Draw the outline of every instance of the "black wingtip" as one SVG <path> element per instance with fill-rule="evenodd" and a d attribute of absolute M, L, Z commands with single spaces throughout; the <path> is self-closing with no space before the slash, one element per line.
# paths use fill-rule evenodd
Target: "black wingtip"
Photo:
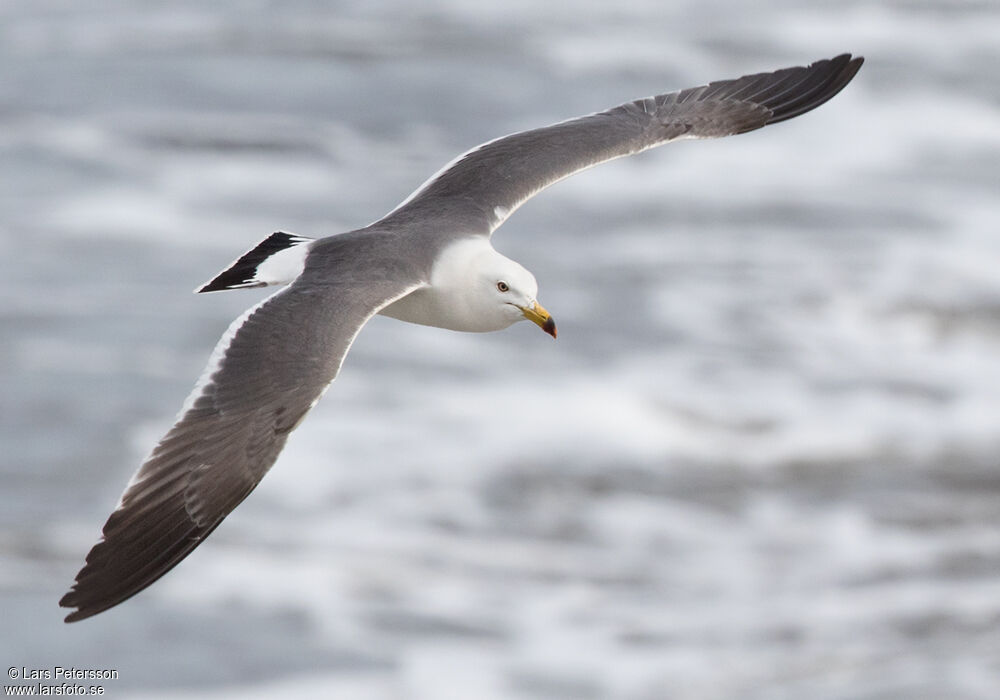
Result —
<path fill-rule="evenodd" d="M 77 610 L 67 615 L 64 619 L 64 623 L 74 623 L 92 616 L 93 613 L 85 613 L 81 610 Z M 61 605 L 61 607 L 74 607 L 70 605 Z"/>
<path fill-rule="evenodd" d="M 80 595 L 77 590 L 77 586 L 75 583 L 72 588 L 59 600 L 59 606 L 63 608 L 77 608 L 65 616 L 64 623 L 73 623 L 90 617 L 105 609 L 86 608 L 80 600 Z"/>
<path fill-rule="evenodd" d="M 837 95 L 855 76 L 864 62 L 864 56 L 853 57 L 849 52 L 827 59 L 819 60 L 800 70 L 799 80 L 795 80 L 793 85 L 760 102 L 773 111 L 771 116 L 766 124 L 778 123 L 795 117 L 817 108 Z"/>
<path fill-rule="evenodd" d="M 102 538 L 88 553 L 84 567 L 80 570 L 72 587 L 59 601 L 60 607 L 77 608 L 63 619 L 67 623 L 77 622 L 106 611 L 137 595 L 172 569 L 208 537 L 221 522 L 222 518 L 207 526 L 197 526 L 185 519 L 177 528 L 134 527 L 116 531 L 109 542 L 108 537 Z M 161 533 L 165 530 L 168 536 L 176 535 L 166 548 L 157 546 L 162 539 Z"/>

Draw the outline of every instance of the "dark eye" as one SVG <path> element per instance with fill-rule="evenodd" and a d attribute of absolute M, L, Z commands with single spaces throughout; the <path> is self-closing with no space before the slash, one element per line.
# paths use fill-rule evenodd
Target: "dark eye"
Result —
<path fill-rule="evenodd" d="M 510 288 L 508 284 L 504 281 L 498 281 L 496 287 L 501 292 L 508 292 Z"/>

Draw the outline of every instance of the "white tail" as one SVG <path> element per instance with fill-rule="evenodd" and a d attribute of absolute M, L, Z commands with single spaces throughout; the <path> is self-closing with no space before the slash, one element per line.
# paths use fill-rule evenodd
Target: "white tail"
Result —
<path fill-rule="evenodd" d="M 244 288 L 249 288 L 291 283 L 302 271 L 310 246 L 301 244 L 311 243 L 314 239 L 278 231 L 273 233 L 256 246 L 244 254 L 210 281 L 195 291 L 199 293 Z"/>

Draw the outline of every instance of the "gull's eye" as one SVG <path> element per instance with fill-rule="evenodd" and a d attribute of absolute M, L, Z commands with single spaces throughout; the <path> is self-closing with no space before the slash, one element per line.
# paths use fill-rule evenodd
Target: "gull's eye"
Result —
<path fill-rule="evenodd" d="M 504 281 L 500 280 L 502 281 L 498 281 L 496 287 L 501 292 L 508 292 L 510 289 L 509 284 Z"/>

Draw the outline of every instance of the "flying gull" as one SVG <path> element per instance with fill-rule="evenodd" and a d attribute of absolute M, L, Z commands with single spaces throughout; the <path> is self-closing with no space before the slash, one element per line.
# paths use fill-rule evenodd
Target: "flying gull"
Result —
<path fill-rule="evenodd" d="M 524 267 L 493 250 L 490 235 L 523 203 L 544 188 L 583 169 L 680 139 L 720 137 L 747 132 L 803 114 L 831 99 L 854 77 L 864 59 L 846 54 L 810 65 L 751 75 L 633 101 L 608 110 L 489 141 L 454 159 L 383 218 L 361 229 L 317 239 L 275 232 L 202 287 L 199 292 L 277 285 L 283 287 L 239 316 L 223 335 L 175 423 L 131 479 L 61 606 L 74 609 L 65 621 L 83 620 L 118 604 L 152 584 L 196 548 L 256 486 L 275 461 L 290 434 L 333 381 L 357 333 L 373 315 L 380 314 L 409 322 L 469 332 L 496 331 L 527 318 L 555 338 L 556 328 L 550 313 L 537 302 L 537 281 Z"/>

